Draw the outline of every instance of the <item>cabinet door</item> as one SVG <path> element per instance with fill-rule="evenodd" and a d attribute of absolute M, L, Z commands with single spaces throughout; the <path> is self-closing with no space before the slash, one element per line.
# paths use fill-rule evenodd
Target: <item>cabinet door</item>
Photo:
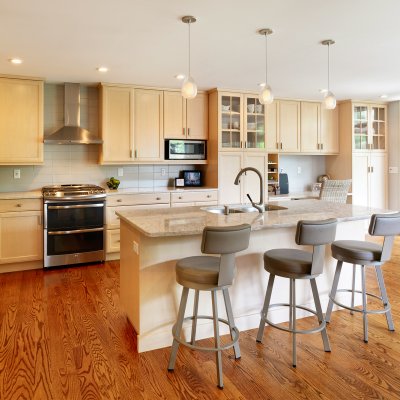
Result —
<path fill-rule="evenodd" d="M 264 203 L 267 198 L 267 189 L 266 172 L 266 168 L 268 160 L 268 156 L 263 154 L 255 153 L 244 153 L 243 160 L 243 168 L 248 167 L 252 167 L 257 169 L 261 173 L 263 180 L 262 190 L 264 197 Z M 250 203 L 249 199 L 247 198 L 247 194 L 249 194 L 254 202 L 259 202 L 260 196 L 260 181 L 259 177 L 254 171 L 249 171 L 242 175 L 243 195 L 242 202 L 246 203 Z"/>
<path fill-rule="evenodd" d="M 357 104 L 353 106 L 353 128 L 352 126 L 353 134 L 353 150 L 366 150 L 370 148 L 369 127 L 369 108 L 367 105 Z"/>
<path fill-rule="evenodd" d="M 329 110 L 323 107 L 321 109 L 321 131 L 320 138 L 321 148 L 321 152 L 330 154 L 335 153 L 339 153 L 339 141 L 338 120 L 339 112 L 337 107 L 333 110 Z"/>
<path fill-rule="evenodd" d="M 301 102 L 301 152 L 311 152 L 316 153 L 320 152 L 321 148 L 320 135 L 320 119 L 321 107 L 320 103 L 306 102 Z"/>
<path fill-rule="evenodd" d="M 101 129 L 103 142 L 101 160 L 102 163 L 132 162 L 133 140 L 133 115 L 134 89 L 126 87 L 103 86 L 101 89 Z"/>
<path fill-rule="evenodd" d="M 218 172 L 218 192 L 219 204 L 236 204 L 241 203 L 242 197 L 241 184 L 237 185 L 234 184 L 234 181 L 242 166 L 242 155 L 240 152 L 234 153 L 230 153 L 220 153 L 219 157 Z"/>
<path fill-rule="evenodd" d="M 0 164 L 39 164 L 43 162 L 43 82 L 20 79 L 14 79 L 0 78 Z"/>
<path fill-rule="evenodd" d="M 186 100 L 186 117 L 187 139 L 200 139 L 204 140 L 208 139 L 208 94 L 204 93 L 200 93 L 193 99 Z"/>
<path fill-rule="evenodd" d="M 370 113 L 371 122 L 370 127 L 370 138 L 369 143 L 370 141 L 371 150 L 377 150 L 386 151 L 386 106 L 380 105 L 371 106 Z"/>
<path fill-rule="evenodd" d="M 265 131 L 265 106 L 259 102 L 258 96 L 244 95 L 244 148 L 248 150 L 253 151 L 257 150 L 264 151 L 265 149 L 266 136 Z"/>
<path fill-rule="evenodd" d="M 378 153 L 370 153 L 370 171 L 369 204 L 370 207 L 378 208 L 382 208 L 382 209 L 387 207 L 387 159 L 386 154 Z"/>
<path fill-rule="evenodd" d="M 17 212 L 0 214 L 0 264 L 20 262 L 24 262 L 43 259 L 43 236 L 42 215 L 42 211 L 31 211 L 27 212 Z"/>
<path fill-rule="evenodd" d="M 243 142 L 242 111 L 242 100 L 243 98 L 241 94 L 232 93 L 228 93 L 219 93 L 219 122 L 218 127 L 220 138 L 219 142 L 220 144 L 220 150 L 224 150 L 228 151 L 235 150 L 241 150 L 243 147 Z"/>
<path fill-rule="evenodd" d="M 352 204 L 357 205 L 368 206 L 369 180 L 369 155 L 366 153 L 353 153 L 352 178 Z"/>
<path fill-rule="evenodd" d="M 300 102 L 296 101 L 279 101 L 279 128 L 280 146 L 282 152 L 300 152 Z"/>
<path fill-rule="evenodd" d="M 186 102 L 182 97 L 181 92 L 174 92 L 164 91 L 163 95 L 164 97 L 164 139 L 186 139 L 186 134 L 184 116 L 184 110 Z"/>
<path fill-rule="evenodd" d="M 158 161 L 163 160 L 163 143 L 162 139 L 163 125 L 163 92 L 155 90 L 135 89 L 135 96 L 134 119 L 134 145 L 135 149 L 134 154 L 135 160 L 140 161 Z"/>
<path fill-rule="evenodd" d="M 280 148 L 278 133 L 278 103 L 279 102 L 275 101 L 271 104 L 266 106 L 266 149 L 270 152 L 277 152 Z"/>

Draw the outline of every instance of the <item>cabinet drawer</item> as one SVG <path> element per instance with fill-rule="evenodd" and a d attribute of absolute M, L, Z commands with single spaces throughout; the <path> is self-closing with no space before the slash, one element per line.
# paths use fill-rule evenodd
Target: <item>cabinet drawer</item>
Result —
<path fill-rule="evenodd" d="M 217 190 L 213 190 L 211 191 L 196 191 L 177 193 L 171 193 L 171 203 L 181 203 L 200 202 L 217 201 L 218 196 L 217 194 Z"/>
<path fill-rule="evenodd" d="M 42 210 L 42 199 L 6 199 L 4 200 L 0 200 L 0 212 L 5 212 L 34 211 L 38 211 Z"/>
<path fill-rule="evenodd" d="M 135 194 L 113 195 L 107 197 L 107 206 L 133 205 L 148 204 L 157 204 L 168 203 L 169 205 L 170 199 L 170 193 L 143 193 L 141 194 Z"/>
<path fill-rule="evenodd" d="M 136 210 L 154 208 L 169 208 L 169 204 L 150 204 L 148 205 L 144 205 L 122 206 L 115 206 L 113 207 L 107 206 L 106 211 L 106 222 L 107 228 L 119 228 L 120 224 L 119 218 L 116 214 L 117 210 L 119 212 Z"/>
<path fill-rule="evenodd" d="M 120 230 L 118 229 L 114 229 L 110 230 L 106 230 L 106 252 L 108 253 L 112 253 L 119 252 L 120 250 Z"/>

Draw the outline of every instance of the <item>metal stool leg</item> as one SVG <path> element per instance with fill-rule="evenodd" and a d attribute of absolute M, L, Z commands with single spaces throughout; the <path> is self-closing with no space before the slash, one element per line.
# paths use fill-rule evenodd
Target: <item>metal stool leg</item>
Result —
<path fill-rule="evenodd" d="M 259 328 L 257 336 L 256 341 L 261 343 L 263 337 L 265 325 L 265 318 L 267 315 L 270 302 L 271 298 L 273 285 L 274 283 L 275 275 L 271 274 L 270 274 L 267 288 L 263 307 L 261 313 L 261 318 L 259 326 Z"/>
<path fill-rule="evenodd" d="M 362 296 L 363 316 L 363 322 L 364 338 L 364 342 L 367 343 L 368 341 L 368 325 L 367 312 L 366 314 L 367 308 L 367 299 L 366 288 L 365 271 L 365 267 L 363 264 L 361 267 L 362 288 Z"/>
<path fill-rule="evenodd" d="M 353 264 L 353 269 L 352 282 L 352 286 L 351 303 L 351 307 L 354 308 L 355 291 L 355 287 L 356 271 L 356 264 Z M 354 311 L 351 310 L 350 313 L 352 316 L 354 313 Z"/>
<path fill-rule="evenodd" d="M 180 337 L 181 332 L 183 323 L 184 317 L 187 301 L 189 289 L 187 287 L 183 287 L 183 289 L 179 308 L 175 332 L 173 332 L 175 337 Z M 169 363 L 168 370 L 172 371 L 174 369 L 177 353 L 179 346 L 179 342 L 174 338 L 171 351 Z"/>
<path fill-rule="evenodd" d="M 193 345 L 195 344 L 195 340 L 197 324 L 198 310 L 199 294 L 199 290 L 195 290 L 194 302 L 193 313 L 192 327 L 191 336 L 191 344 Z"/>
<path fill-rule="evenodd" d="M 233 316 L 232 307 L 230 299 L 229 292 L 227 288 L 226 288 L 222 290 L 224 298 L 225 306 L 228 322 L 229 322 L 230 332 L 232 340 L 234 339 L 233 330 L 235 326 L 234 318 Z M 239 341 L 234 346 L 234 350 L 236 360 L 237 359 L 241 358 L 241 354 L 239 345 Z"/>
<path fill-rule="evenodd" d="M 318 291 L 316 281 L 315 279 L 311 279 L 310 282 L 314 299 L 315 306 L 319 323 L 321 324 L 323 321 L 323 314 Z M 327 333 L 326 326 L 321 332 L 321 334 L 324 346 L 324 350 L 327 352 L 331 351 L 329 339 Z"/>
<path fill-rule="evenodd" d="M 389 305 L 389 302 L 384 282 L 381 266 L 376 266 L 375 269 L 376 274 L 379 286 L 383 304 L 385 306 Z M 392 317 L 391 311 L 389 308 L 386 313 L 387 324 L 390 331 L 394 331 L 395 330 Z"/>
<path fill-rule="evenodd" d="M 330 298 L 327 309 L 325 317 L 326 322 L 329 323 L 332 311 L 333 305 L 333 299 L 335 299 L 336 294 L 340 276 L 341 271 L 343 263 L 342 261 L 338 261 L 337 264 L 336 268 L 333 282 L 331 292 L 329 296 Z"/>
<path fill-rule="evenodd" d="M 296 298 L 295 279 L 290 278 L 290 306 L 292 313 L 291 328 L 294 332 L 296 329 Z M 296 335 L 293 331 L 292 336 L 292 341 L 293 357 L 293 361 L 292 363 L 293 367 L 296 367 L 297 363 L 296 340 Z"/>
<path fill-rule="evenodd" d="M 212 290 L 211 293 L 212 300 L 213 316 L 214 333 L 215 343 L 215 347 L 218 348 L 220 347 L 219 324 L 218 319 L 218 314 L 217 299 L 216 290 Z M 218 387 L 223 389 L 223 385 L 222 362 L 222 357 L 221 350 L 216 350 L 216 363 L 217 373 Z"/>

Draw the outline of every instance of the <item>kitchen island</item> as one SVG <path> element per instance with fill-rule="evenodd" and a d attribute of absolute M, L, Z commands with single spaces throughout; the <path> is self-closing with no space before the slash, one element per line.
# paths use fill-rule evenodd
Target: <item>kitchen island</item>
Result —
<path fill-rule="evenodd" d="M 252 227 L 249 249 L 237 254 L 237 271 L 234 283 L 230 289 L 233 311 L 237 327 L 242 331 L 258 327 L 268 276 L 263 267 L 263 253 L 271 248 L 295 247 L 295 231 L 298 220 L 316 220 L 336 217 L 339 221 L 336 238 L 343 239 L 364 240 L 369 218 L 374 213 L 383 211 L 364 207 L 308 199 L 306 200 L 275 202 L 270 204 L 283 206 L 287 209 L 262 213 L 255 212 L 224 215 L 207 212 L 204 207 L 187 207 L 168 209 L 151 209 L 118 213 L 121 223 L 120 294 L 121 303 L 125 310 L 129 320 L 137 334 L 137 351 L 141 352 L 172 345 L 171 329 L 176 319 L 182 287 L 175 282 L 175 262 L 181 258 L 201 254 L 200 248 L 202 231 L 205 226 L 224 226 L 249 223 Z M 317 280 L 323 309 L 326 308 L 335 265 L 328 245 L 326 253 L 325 272 Z M 272 296 L 272 303 L 288 302 L 289 291 L 287 279 L 277 278 Z M 297 303 L 306 306 L 314 307 L 308 282 L 299 282 L 297 289 Z M 200 292 L 199 315 L 211 314 L 211 297 L 208 292 Z M 213 333 L 212 322 L 200 321 L 197 331 L 197 338 L 211 337 Z M 276 308 L 270 315 L 272 322 L 288 321 L 288 311 L 284 308 Z M 351 267 L 342 271 L 341 281 L 351 282 Z M 187 314 L 192 310 L 193 298 L 189 296 Z M 219 300 L 220 313 L 224 316 L 223 302 Z M 184 329 L 184 334 L 190 333 L 187 325 Z M 222 333 L 228 333 L 225 327 L 221 326 Z"/>

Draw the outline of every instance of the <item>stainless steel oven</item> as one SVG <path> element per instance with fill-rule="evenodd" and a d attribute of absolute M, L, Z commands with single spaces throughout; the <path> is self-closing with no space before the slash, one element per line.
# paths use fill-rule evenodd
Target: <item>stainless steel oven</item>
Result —
<path fill-rule="evenodd" d="M 105 189 L 92 185 L 62 185 L 60 186 L 50 186 L 43 188 L 44 208 L 44 268 L 50 267 L 106 260 L 105 259 Z"/>

